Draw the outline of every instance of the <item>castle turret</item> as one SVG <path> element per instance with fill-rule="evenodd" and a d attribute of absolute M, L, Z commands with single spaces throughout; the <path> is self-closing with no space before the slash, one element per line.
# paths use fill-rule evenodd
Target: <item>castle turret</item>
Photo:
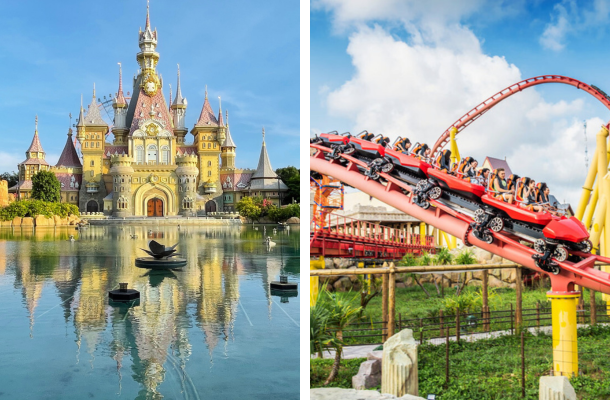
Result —
<path fill-rule="evenodd" d="M 131 187 L 134 170 L 132 166 L 133 160 L 132 158 L 126 155 L 115 155 L 111 157 L 111 167 L 109 171 L 112 176 L 113 188 L 113 210 L 112 215 L 115 217 L 126 217 L 133 214 L 133 209 Z"/>
<path fill-rule="evenodd" d="M 191 216 L 196 215 L 195 204 L 197 193 L 197 180 L 199 173 L 197 166 L 198 157 L 195 155 L 176 156 L 176 163 L 178 167 L 175 172 L 178 177 L 179 214 L 186 216 Z"/>
<path fill-rule="evenodd" d="M 122 70 L 121 63 L 119 63 L 119 86 L 117 94 L 113 101 L 114 117 L 114 126 L 112 131 L 115 137 L 114 142 L 115 145 L 121 145 L 126 144 L 126 137 L 129 131 L 126 120 L 128 105 L 123 93 L 122 82 Z"/>
<path fill-rule="evenodd" d="M 174 134 L 176 137 L 176 144 L 184 144 L 184 140 L 186 135 L 188 131 L 185 125 L 185 117 L 187 105 L 187 99 L 183 97 L 181 92 L 180 77 L 180 68 L 178 63 L 177 84 L 177 89 L 175 98 L 170 108 L 172 116 L 174 127 Z M 170 102 L 171 100 L 171 93 L 170 95 Z"/>
<path fill-rule="evenodd" d="M 226 112 L 226 137 L 224 142 L 221 148 L 221 152 L 222 170 L 227 171 L 235 169 L 236 150 L 236 146 L 233 140 L 230 131 L 229 124 L 229 120 L 228 109 Z"/>
<path fill-rule="evenodd" d="M 149 9 L 149 5 L 147 5 L 147 11 L 145 27 L 144 31 L 140 30 L 139 33 L 139 46 L 141 51 L 137 55 L 137 61 L 139 64 L 142 72 L 149 70 L 154 70 L 159 60 L 159 53 L 156 52 L 157 38 L 157 33 L 156 28 L 153 32 L 150 25 Z"/>

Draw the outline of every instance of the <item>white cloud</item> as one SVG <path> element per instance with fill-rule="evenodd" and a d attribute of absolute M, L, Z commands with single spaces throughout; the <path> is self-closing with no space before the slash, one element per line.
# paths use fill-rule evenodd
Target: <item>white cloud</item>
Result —
<path fill-rule="evenodd" d="M 25 160 L 25 155 L 4 152 L 0 152 L 0 173 L 7 172 L 17 172 L 17 164 Z"/>
<path fill-rule="evenodd" d="M 431 144 L 460 117 L 484 100 L 508 86 L 523 79 L 519 68 L 500 56 L 491 56 L 483 53 L 479 40 L 471 30 L 457 22 L 446 24 L 431 24 L 405 19 L 404 26 L 411 36 L 407 42 L 393 35 L 387 24 L 358 24 L 350 36 L 347 52 L 351 57 L 355 72 L 351 79 L 329 93 L 326 102 L 329 114 L 353 121 L 352 132 L 358 132 L 364 129 L 393 137 L 408 136 L 412 142 L 419 141 Z M 507 158 L 513 170 L 520 175 L 546 181 L 558 197 L 574 203 L 578 200 L 580 186 L 585 176 L 582 124 L 575 117 L 583 110 L 584 101 L 580 99 L 569 102 L 548 103 L 536 89 L 527 89 L 500 103 L 457 136 L 462 157 L 470 155 L 482 161 L 487 156 Z M 343 25 L 349 20 L 365 19 L 351 2 L 335 0 L 320 0 L 319 3 L 337 3 L 336 17 Z M 380 18 L 391 13 L 388 9 L 394 2 L 387 0 L 381 3 L 382 12 L 375 14 Z M 323 127 L 326 131 L 345 127 Z M 396 14 L 401 14 L 403 5 L 396 8 Z M 582 148 L 582 161 L 578 158 Z M 577 134 L 580 125 L 581 137 Z M 596 119 L 593 124 L 601 125 Z"/>
<path fill-rule="evenodd" d="M 565 47 L 565 42 L 568 35 L 592 29 L 597 29 L 606 25 L 610 10 L 610 1 L 606 0 L 593 0 L 590 4 L 583 6 L 574 0 L 562 0 L 553 7 L 553 11 L 550 16 L 551 22 L 547 24 L 539 40 L 540 44 L 545 48 L 555 51 L 562 51 Z"/>

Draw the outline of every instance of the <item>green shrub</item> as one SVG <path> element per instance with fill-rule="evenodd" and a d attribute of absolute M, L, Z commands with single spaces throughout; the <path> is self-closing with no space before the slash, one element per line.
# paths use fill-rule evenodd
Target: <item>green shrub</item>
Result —
<path fill-rule="evenodd" d="M 49 202 L 34 199 L 30 200 L 21 200 L 13 202 L 6 207 L 0 209 L 0 220 L 7 221 L 14 219 L 16 217 L 33 217 L 40 215 L 50 218 L 56 215 L 64 218 L 70 215 L 79 215 L 78 207 L 72 204 L 64 203 Z"/>
<path fill-rule="evenodd" d="M 461 265 L 468 265 L 477 263 L 478 260 L 477 260 L 471 250 L 466 249 L 461 252 L 460 253 L 455 259 L 456 264 Z"/>

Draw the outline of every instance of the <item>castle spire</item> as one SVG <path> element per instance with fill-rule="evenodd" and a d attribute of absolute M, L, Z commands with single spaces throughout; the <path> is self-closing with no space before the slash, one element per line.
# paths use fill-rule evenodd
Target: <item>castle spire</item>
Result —
<path fill-rule="evenodd" d="M 40 152 L 44 153 L 44 151 L 42 147 L 39 139 L 38 130 L 38 118 L 36 114 L 35 121 L 35 131 L 33 139 L 30 146 L 27 151 L 28 158 L 30 158 L 29 153 L 36 152 L 36 153 Z"/>
<path fill-rule="evenodd" d="M 226 110 L 226 137 L 222 147 L 230 147 L 234 148 L 236 147 L 235 143 L 234 143 L 230 132 L 229 123 L 229 117 L 228 110 Z"/>
<path fill-rule="evenodd" d="M 213 111 L 208 99 L 207 90 L 207 86 L 206 84 L 204 104 L 198 120 L 195 126 L 218 126 L 218 121 Z"/>
<path fill-rule="evenodd" d="M 81 101 L 79 117 L 77 125 L 77 127 L 80 127 L 85 125 L 84 122 L 84 117 L 83 100 L 83 96 L 81 93 Z"/>
<path fill-rule="evenodd" d="M 122 86 L 122 65 L 119 61 L 118 66 L 119 64 L 119 86 L 117 95 L 115 99 L 115 104 L 118 106 L 124 106 L 128 105 L 124 97 Z"/>
<path fill-rule="evenodd" d="M 58 167 L 62 166 L 65 167 L 82 167 L 82 164 L 79 158 L 75 148 L 74 143 L 72 139 L 72 130 L 73 129 L 69 128 L 67 136 L 67 140 L 61 155 L 56 165 Z"/>
<path fill-rule="evenodd" d="M 221 102 L 221 98 L 220 96 L 218 97 L 219 101 L 219 108 L 218 121 L 218 125 L 222 127 L 224 126 L 223 116 L 222 113 Z"/>
<path fill-rule="evenodd" d="M 177 65 L 177 83 L 176 96 L 174 100 L 173 105 L 182 105 L 182 104 L 186 105 L 186 100 L 182 95 L 181 91 L 180 76 L 180 68 L 178 63 Z M 171 95 L 170 98 L 171 100 Z"/>
<path fill-rule="evenodd" d="M 145 30 L 146 30 L 150 29 L 150 25 L 149 10 L 149 0 L 147 0 L 147 12 L 146 17 Z"/>
<path fill-rule="evenodd" d="M 97 102 L 96 97 L 95 83 L 94 82 L 92 100 L 89 106 L 86 114 L 84 120 L 86 125 L 107 125 L 101 116 L 100 110 Z"/>

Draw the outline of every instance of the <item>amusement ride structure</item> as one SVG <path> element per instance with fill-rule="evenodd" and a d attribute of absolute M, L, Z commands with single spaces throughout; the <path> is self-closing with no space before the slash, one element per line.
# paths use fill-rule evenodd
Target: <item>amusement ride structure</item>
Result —
<path fill-rule="evenodd" d="M 500 91 L 471 110 L 449 127 L 428 151 L 414 154 L 396 147 L 403 138 L 398 138 L 392 146 L 387 138 L 365 132 L 358 135 L 332 133 L 324 134 L 311 140 L 310 168 L 316 176 L 325 176 L 366 193 L 446 233 L 462 240 L 465 246 L 475 246 L 550 277 L 552 290 L 546 294 L 552 302 L 553 340 L 554 355 L 553 370 L 556 375 L 564 374 L 570 376 L 578 372 L 578 359 L 576 339 L 576 307 L 580 292 L 576 290 L 575 285 L 610 294 L 610 258 L 606 257 L 610 248 L 610 234 L 602 233 L 606 222 L 610 225 L 610 175 L 608 171 L 608 125 L 602 126 L 597 136 L 597 144 L 575 215 L 570 217 L 560 210 L 552 210 L 548 207 L 534 211 L 518 194 L 526 183 L 522 178 L 516 181 L 509 201 L 503 201 L 503 196 L 494 185 L 497 170 L 491 173 L 487 184 L 463 173 L 465 160 L 461 160 L 455 139 L 458 134 L 501 101 L 527 88 L 546 83 L 562 83 L 586 91 L 610 109 L 610 97 L 597 87 L 564 76 L 548 75 L 527 79 Z"/>

